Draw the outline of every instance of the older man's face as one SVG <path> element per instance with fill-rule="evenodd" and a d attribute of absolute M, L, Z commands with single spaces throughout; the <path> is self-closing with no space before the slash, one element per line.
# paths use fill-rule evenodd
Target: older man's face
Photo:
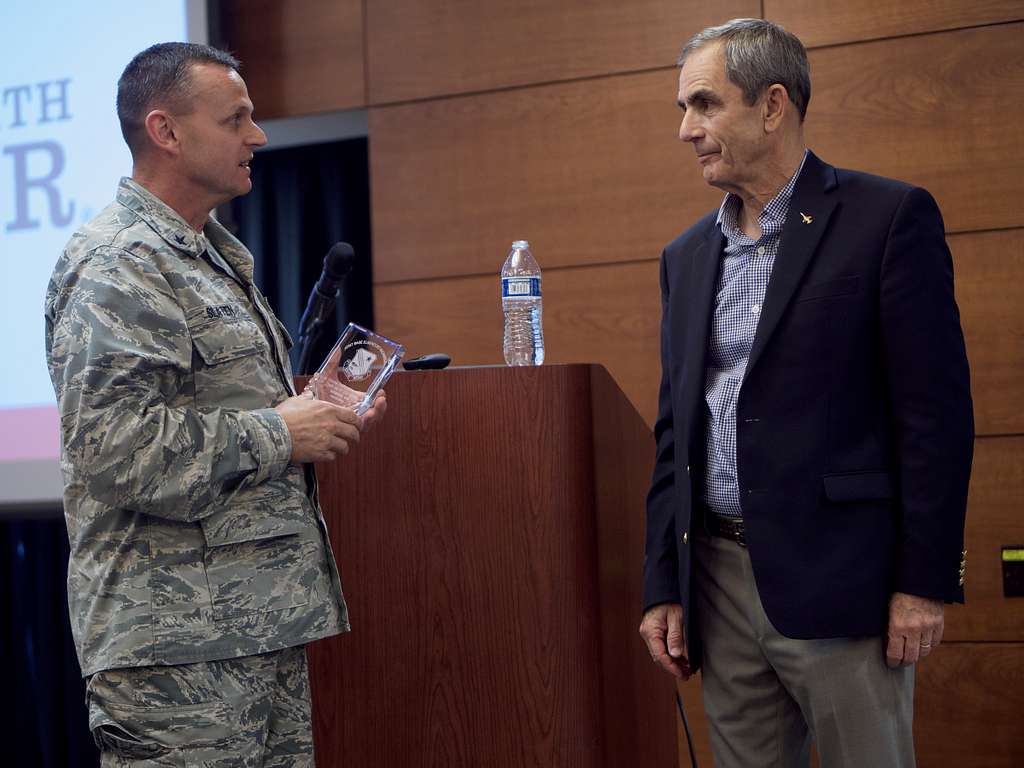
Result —
<path fill-rule="evenodd" d="M 693 52 L 687 59 L 680 72 L 678 102 L 684 113 L 679 132 L 680 139 L 693 144 L 704 179 L 710 185 L 741 195 L 754 185 L 762 172 L 762 166 L 768 152 L 761 99 L 751 107 L 744 103 L 742 90 L 727 78 L 722 43 L 708 45 Z"/>

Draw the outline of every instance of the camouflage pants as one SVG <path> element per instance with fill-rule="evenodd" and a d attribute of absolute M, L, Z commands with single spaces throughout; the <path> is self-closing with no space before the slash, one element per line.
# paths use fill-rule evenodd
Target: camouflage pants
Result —
<path fill-rule="evenodd" d="M 204 663 L 105 670 L 90 676 L 87 685 L 89 724 L 101 753 L 102 768 L 175 768 L 277 768 L 314 766 L 309 682 L 305 649 L 301 646 L 259 655 Z"/>

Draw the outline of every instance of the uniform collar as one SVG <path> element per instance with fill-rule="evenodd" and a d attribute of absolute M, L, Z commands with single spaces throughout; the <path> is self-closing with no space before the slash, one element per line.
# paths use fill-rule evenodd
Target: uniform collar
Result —
<path fill-rule="evenodd" d="M 174 249 L 194 258 L 201 257 L 211 244 L 239 276 L 249 283 L 253 281 L 253 266 L 252 257 L 241 243 L 216 220 L 210 217 L 201 232 L 197 232 L 172 208 L 137 182 L 129 177 L 124 177 L 120 180 L 116 198 L 118 202 L 131 210 L 155 232 Z"/>
<path fill-rule="evenodd" d="M 117 201 L 131 210 L 145 222 L 163 239 L 174 248 L 196 258 L 205 251 L 207 244 L 206 238 L 202 233 L 198 233 L 173 209 L 133 179 L 124 176 L 120 181 L 117 193 Z"/>

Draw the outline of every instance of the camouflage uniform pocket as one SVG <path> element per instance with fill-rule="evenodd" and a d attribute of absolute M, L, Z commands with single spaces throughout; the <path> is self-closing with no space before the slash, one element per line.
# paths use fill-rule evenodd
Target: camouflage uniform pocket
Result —
<path fill-rule="evenodd" d="M 289 661 L 304 673 L 305 656 L 300 647 L 297 653 L 282 652 L 217 661 L 175 665 L 121 668 L 97 672 L 87 680 L 86 693 L 90 729 L 102 753 L 102 766 L 122 768 L 197 768 L 248 768 L 262 765 L 275 686 L 275 675 L 281 661 Z"/>
<path fill-rule="evenodd" d="M 212 603 L 214 620 L 224 620 L 255 612 L 272 611 L 301 606 L 309 602 L 311 585 L 310 574 L 316 574 L 315 564 L 320 560 L 317 542 L 310 537 L 311 528 L 308 524 L 296 522 L 300 527 L 292 532 L 277 531 L 274 536 L 214 545 L 208 538 L 204 561 Z"/>
<path fill-rule="evenodd" d="M 156 742 L 137 737 L 115 723 L 106 723 L 95 728 L 92 732 L 93 740 L 103 756 L 111 756 L 119 763 L 137 763 L 143 761 L 152 766 L 174 766 L 175 762 L 169 758 L 170 749 Z"/>
<path fill-rule="evenodd" d="M 214 758 L 230 754 L 237 750 L 239 726 L 230 706 L 223 702 L 210 702 L 196 705 L 149 707 L 126 706 L 109 702 L 97 702 L 96 706 L 102 713 L 91 717 L 102 721 L 92 729 L 93 737 L 104 758 L 103 765 L 134 766 L 183 766 L 199 764 L 189 759 L 191 755 L 204 755 Z"/>
<path fill-rule="evenodd" d="M 194 370 L 195 402 L 198 407 L 249 408 L 266 406 L 268 394 L 279 389 L 279 375 L 274 364 L 266 336 L 257 323 L 239 309 L 229 316 L 208 317 L 203 306 L 189 312 L 185 317 L 194 350 Z"/>

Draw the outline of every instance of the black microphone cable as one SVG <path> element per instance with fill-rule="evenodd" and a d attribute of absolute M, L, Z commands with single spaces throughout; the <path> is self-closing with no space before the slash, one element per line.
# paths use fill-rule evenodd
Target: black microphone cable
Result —
<path fill-rule="evenodd" d="M 685 713 L 683 703 L 677 686 L 675 692 L 676 701 L 679 713 L 687 740 L 687 744 L 692 768 L 698 768 L 692 736 Z"/>

